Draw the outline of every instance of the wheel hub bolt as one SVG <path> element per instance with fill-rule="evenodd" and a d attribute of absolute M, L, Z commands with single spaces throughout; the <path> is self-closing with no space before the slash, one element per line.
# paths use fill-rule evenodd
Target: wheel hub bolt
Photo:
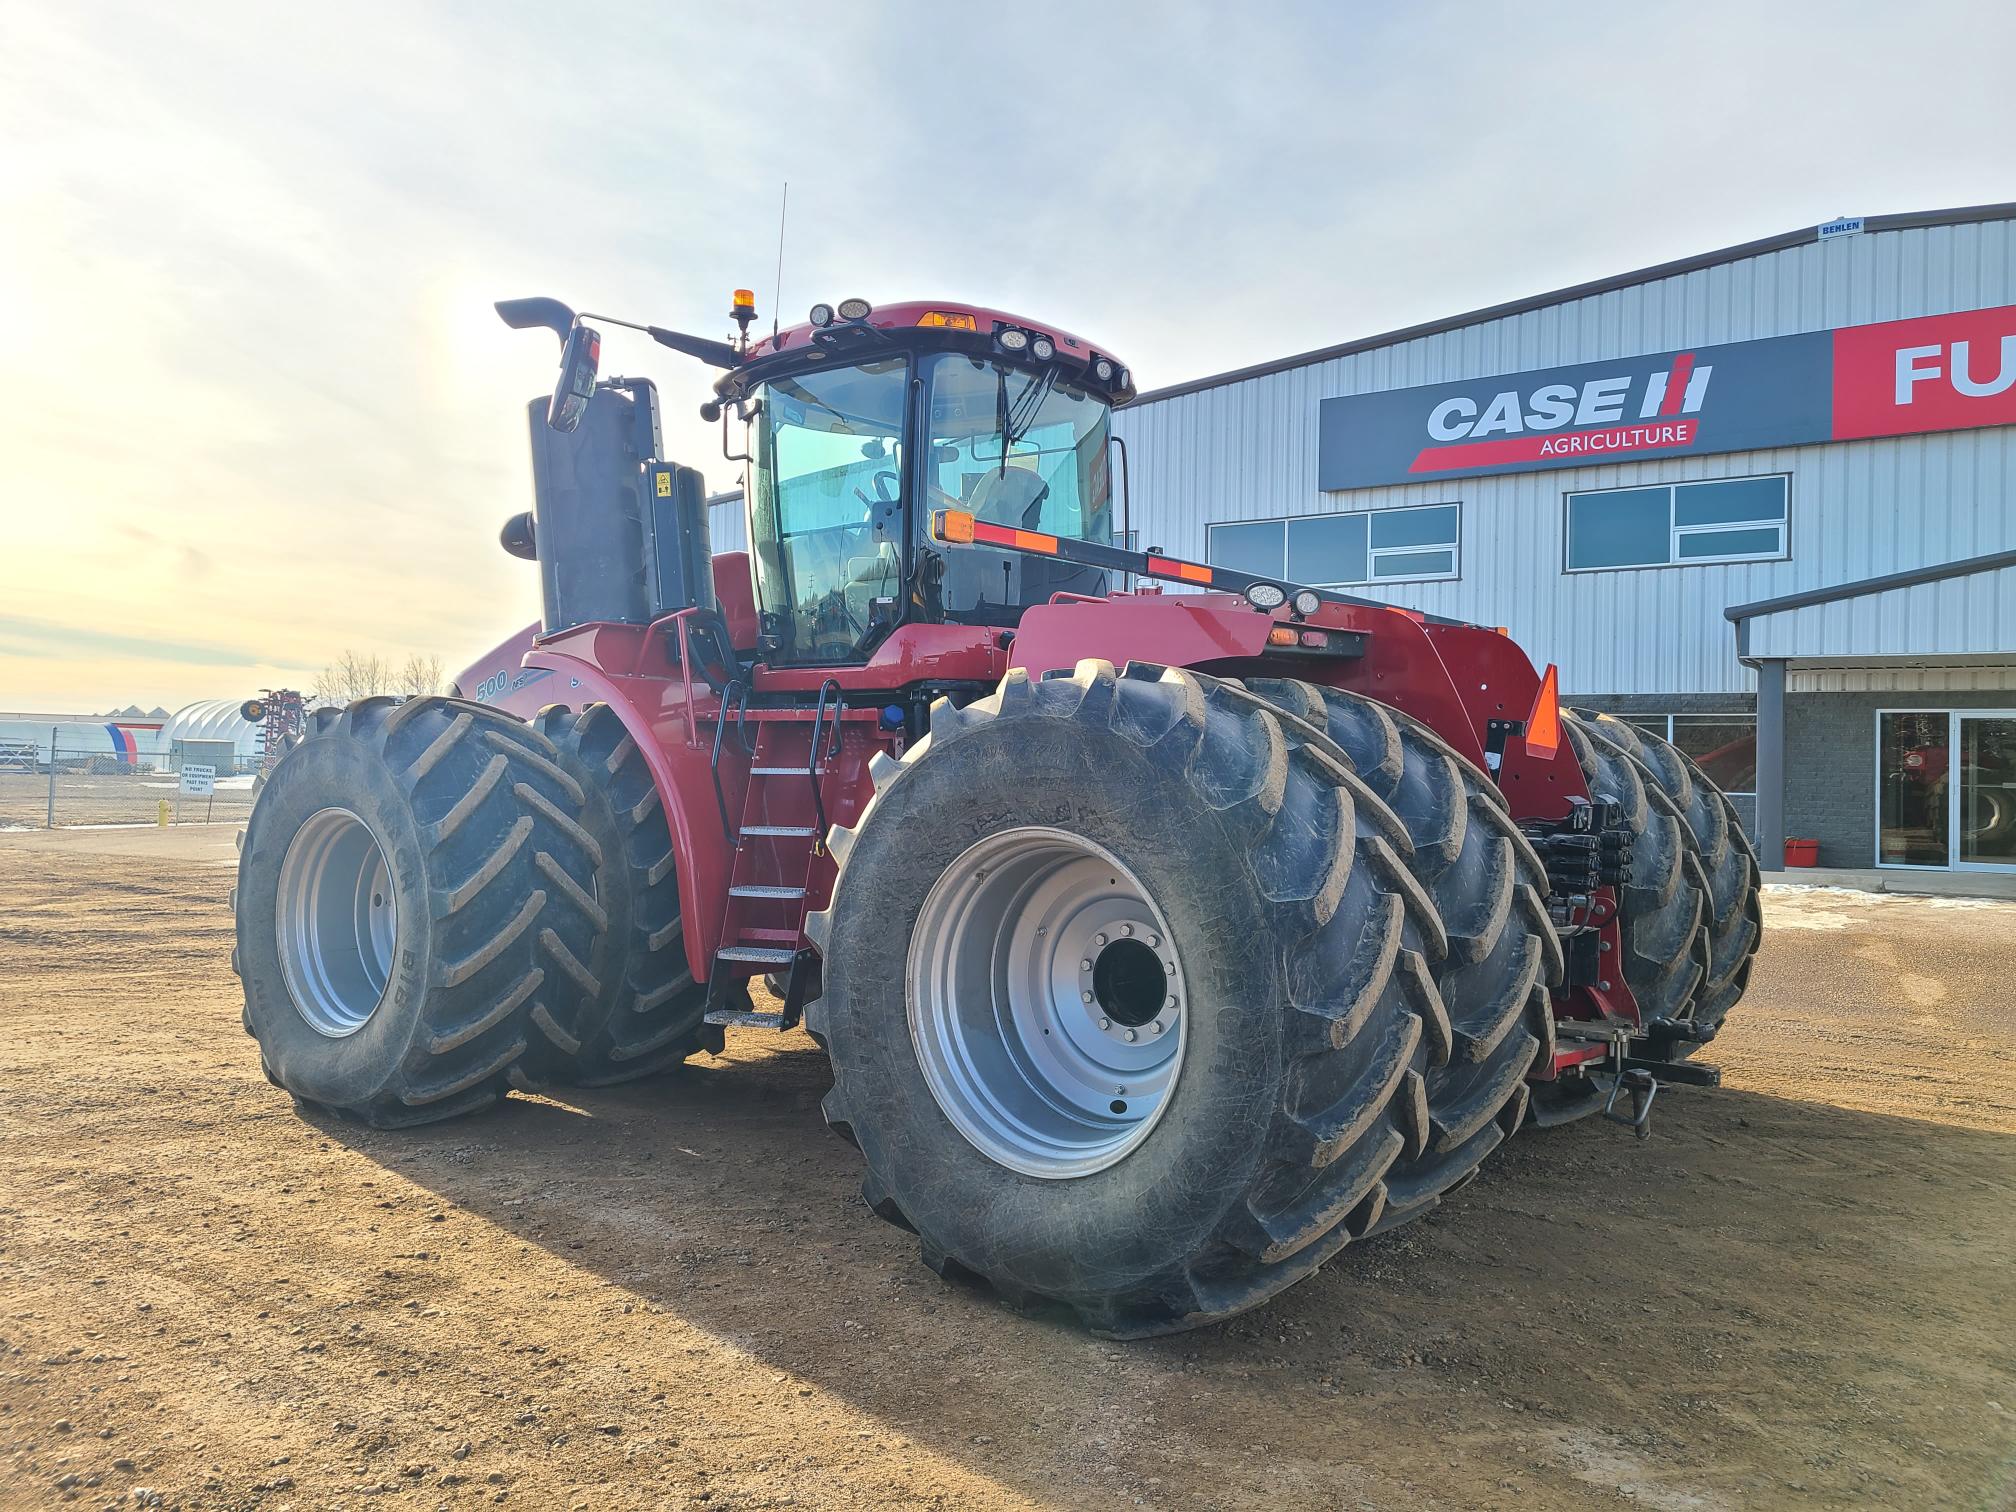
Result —
<path fill-rule="evenodd" d="M 1082 1001 L 1088 1004 L 1094 1001 L 1094 994 L 1089 991 L 1081 992 L 1081 997 Z"/>
<path fill-rule="evenodd" d="M 1155 1033 L 1159 1034 L 1165 1031 L 1166 1027 L 1165 1023 L 1161 1019 L 1157 1019 L 1152 1022 L 1152 1027 Z"/>
<path fill-rule="evenodd" d="M 1130 924 L 1123 924 L 1121 928 L 1121 935 L 1131 937 L 1134 933 L 1134 927 Z"/>
<path fill-rule="evenodd" d="M 1146 943 L 1152 948 L 1159 948 L 1161 941 L 1159 935 L 1150 932 L 1146 939 Z"/>
<path fill-rule="evenodd" d="M 1098 1026 L 1103 1030 L 1111 1028 L 1110 1020 L 1104 1016 L 1098 1019 Z"/>
<path fill-rule="evenodd" d="M 1089 971 L 1092 967 L 1092 963 L 1089 958 L 1081 959 L 1080 966 L 1080 971 Z"/>
<path fill-rule="evenodd" d="M 1102 947 L 1108 943 L 1108 936 L 1102 932 L 1094 935 L 1094 944 Z"/>
<path fill-rule="evenodd" d="M 1127 1042 L 1133 1042 L 1137 1040 L 1137 1035 L 1136 1031 L 1130 1028 L 1125 1031 L 1124 1038 Z"/>

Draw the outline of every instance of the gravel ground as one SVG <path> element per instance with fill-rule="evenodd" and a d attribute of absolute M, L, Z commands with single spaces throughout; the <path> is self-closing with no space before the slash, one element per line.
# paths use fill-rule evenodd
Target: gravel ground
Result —
<path fill-rule="evenodd" d="M 559 1507 L 1749 1508 L 2010 1506 L 2016 1425 L 2016 1016 L 2010 1009 L 2016 906 L 1776 889 L 1754 990 L 1711 1051 L 1728 1085 L 1662 1094 L 1649 1144 L 1602 1124 L 1524 1135 L 1426 1222 L 1350 1250 L 1271 1307 L 1191 1335 L 1125 1346 L 1019 1318 L 921 1268 L 912 1241 L 858 1204 L 858 1158 L 820 1124 L 824 1058 L 799 1034 L 731 1033 L 727 1054 L 657 1083 L 511 1102 L 496 1114 L 399 1136 L 355 1130 L 297 1110 L 260 1076 L 228 968 L 230 831 L 0 833 L 0 1504 L 214 1508 Z"/>
<path fill-rule="evenodd" d="M 182 797 L 177 816 L 177 775 L 147 771 L 94 773 L 62 770 L 56 774 L 55 826 L 149 826 L 157 824 L 159 802 L 168 802 L 173 822 L 185 826 L 209 823 L 243 825 L 254 800 L 249 777 L 226 778 L 210 798 Z M 43 827 L 48 822 L 50 777 L 44 773 L 0 772 L 0 833 Z"/>

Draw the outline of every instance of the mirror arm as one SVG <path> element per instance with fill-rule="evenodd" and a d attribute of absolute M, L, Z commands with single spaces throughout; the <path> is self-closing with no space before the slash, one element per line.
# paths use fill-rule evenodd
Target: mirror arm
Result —
<path fill-rule="evenodd" d="M 644 326 L 644 330 L 658 343 L 671 349 L 696 358 L 712 366 L 731 369 L 739 365 L 742 359 L 734 347 L 728 343 L 690 335 L 655 326 Z"/>

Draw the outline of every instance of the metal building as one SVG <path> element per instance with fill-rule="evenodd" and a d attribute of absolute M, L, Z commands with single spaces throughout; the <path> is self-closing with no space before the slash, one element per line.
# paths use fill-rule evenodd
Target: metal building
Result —
<path fill-rule="evenodd" d="M 2016 204 L 1831 223 L 1147 393 L 1115 418 L 1129 453 L 1133 523 L 1144 543 L 1177 554 L 1377 596 L 1413 608 L 1505 627 L 1538 657 L 1555 659 L 1574 702 L 1637 719 L 1682 744 L 1739 798 L 1769 866 L 1787 838 L 1817 838 L 1820 864 L 2016 869 Z"/>

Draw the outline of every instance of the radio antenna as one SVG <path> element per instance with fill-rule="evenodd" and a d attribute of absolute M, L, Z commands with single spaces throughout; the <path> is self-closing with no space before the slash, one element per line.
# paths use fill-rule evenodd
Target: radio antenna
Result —
<path fill-rule="evenodd" d="M 788 208 L 788 181 L 784 181 L 781 199 L 775 287 L 773 302 L 773 351 L 781 328 L 781 287 L 786 219 Z"/>

